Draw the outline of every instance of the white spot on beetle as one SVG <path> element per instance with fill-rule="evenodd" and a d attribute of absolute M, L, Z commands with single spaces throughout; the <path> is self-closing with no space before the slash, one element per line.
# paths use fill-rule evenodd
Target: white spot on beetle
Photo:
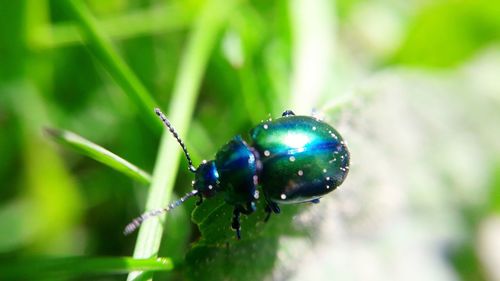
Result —
<path fill-rule="evenodd" d="M 330 181 L 331 178 L 330 177 L 326 177 L 326 181 Z"/>
<path fill-rule="evenodd" d="M 294 162 L 296 160 L 294 156 L 290 156 L 289 159 L 289 161 Z"/>
<path fill-rule="evenodd" d="M 254 198 L 257 199 L 259 199 L 259 192 L 257 189 L 254 194 Z"/>
<path fill-rule="evenodd" d="M 284 200 L 288 197 L 284 194 L 280 194 L 282 195 L 280 196 L 282 200 Z"/>
<path fill-rule="evenodd" d="M 265 150 L 264 153 L 264 154 L 266 157 L 270 156 L 270 151 L 269 150 Z"/>
<path fill-rule="evenodd" d="M 248 163 L 251 164 L 255 162 L 255 156 L 252 154 L 251 154 L 248 159 Z"/>
<path fill-rule="evenodd" d="M 326 173 L 327 171 L 327 169 L 323 169 L 323 173 Z"/>
<path fill-rule="evenodd" d="M 208 185 L 208 189 L 211 190 L 213 189 L 213 186 L 212 185 Z"/>
<path fill-rule="evenodd" d="M 266 124 L 264 124 L 263 127 L 266 131 L 268 129 L 268 125 Z"/>
<path fill-rule="evenodd" d="M 326 189 L 330 189 L 330 186 L 328 185 L 326 185 Z"/>
<path fill-rule="evenodd" d="M 208 163 L 206 162 L 208 161 L 204 159 L 202 162 L 204 164 Z"/>
<path fill-rule="evenodd" d="M 302 170 L 299 170 L 298 173 L 299 176 L 302 176 L 304 174 Z"/>
<path fill-rule="evenodd" d="M 316 131 L 317 128 L 314 126 L 312 128 L 313 131 Z"/>

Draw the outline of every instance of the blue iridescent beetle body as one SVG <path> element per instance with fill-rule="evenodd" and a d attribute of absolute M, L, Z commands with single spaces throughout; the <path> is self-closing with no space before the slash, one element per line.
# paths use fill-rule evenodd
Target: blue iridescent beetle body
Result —
<path fill-rule="evenodd" d="M 197 195 L 200 203 L 206 198 L 222 193 L 226 202 L 234 206 L 232 226 L 240 240 L 240 214 L 252 214 L 256 209 L 256 202 L 262 196 L 266 202 L 267 220 L 272 212 L 280 213 L 279 204 L 310 202 L 317 203 L 322 196 L 332 191 L 344 181 L 349 169 L 349 153 L 345 143 L 339 133 L 325 122 L 309 116 L 296 116 L 290 111 L 285 111 L 281 118 L 264 122 L 250 130 L 251 144 L 247 144 L 240 136 L 235 137 L 221 148 L 217 153 L 214 160 L 204 161 L 195 170 L 186 148 L 169 122 L 160 111 L 155 110 L 182 146 L 189 164 L 189 170 L 196 174 L 193 183 L 193 191 L 165 208 L 148 212 L 135 219 L 127 226 L 125 233 L 133 232 L 145 219 L 168 211 L 184 202 L 187 198 Z"/>

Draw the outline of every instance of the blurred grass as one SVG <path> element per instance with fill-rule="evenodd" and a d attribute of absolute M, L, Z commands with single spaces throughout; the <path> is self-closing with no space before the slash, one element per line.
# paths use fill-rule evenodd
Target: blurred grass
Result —
<path fill-rule="evenodd" d="M 260 120 L 276 116 L 289 107 L 305 115 L 318 108 L 333 125 L 347 119 L 347 128 L 356 130 L 363 121 L 360 116 L 383 94 L 375 89 L 384 73 L 396 73 L 388 92 L 415 85 L 401 73 L 414 71 L 438 84 L 457 84 L 455 102 L 470 105 L 465 112 L 470 115 L 440 152 L 453 147 L 457 141 L 470 139 L 483 144 L 481 150 L 497 160 L 495 144 L 498 135 L 488 127 L 492 118 L 484 104 L 494 105 L 499 96 L 494 83 L 497 72 L 492 59 L 476 72 L 461 67 L 465 64 L 483 63 L 478 55 L 490 49 L 497 50 L 500 37 L 500 5 L 491 1 L 451 0 L 423 3 L 417 2 L 344 0 L 240 1 L 236 4 L 216 0 L 162 1 L 101 1 L 24 0 L 0 2 L 0 256 L 0 267 L 9 268 L 8 259 L 54 254 L 71 257 L 76 255 L 89 256 L 80 262 L 96 262 L 96 274 L 104 256 L 129 256 L 134 249 L 133 239 L 121 235 L 124 224 L 144 210 L 163 205 L 172 198 L 171 192 L 182 194 L 190 189 L 192 177 L 184 168 L 178 169 L 179 147 L 168 134 L 160 135 L 164 128 L 154 114 L 153 107 L 168 108 L 167 115 L 184 138 L 196 163 L 212 157 L 218 148 L 234 135 L 244 134 Z M 285 269 L 291 249 L 283 247 L 287 232 L 303 243 L 308 242 L 292 208 L 283 208 L 285 214 L 266 225 L 259 224 L 261 213 L 242 221 L 248 239 L 236 245 L 224 220 L 230 215 L 221 201 L 213 200 L 193 212 L 193 227 L 188 214 L 194 207 L 192 202 L 170 215 L 164 228 L 157 219 L 149 222 L 139 236 L 134 256 L 148 258 L 158 255 L 181 259 L 187 254 L 186 265 L 175 272 L 154 275 L 155 279 L 202 279 L 209 274 L 249 280 L 293 275 Z M 488 279 L 483 259 L 478 253 L 478 234 L 485 217 L 495 217 L 498 212 L 498 169 L 488 160 L 479 162 L 471 155 L 468 160 L 476 164 L 466 170 L 472 174 L 490 170 L 487 177 L 475 177 L 473 200 L 490 200 L 482 205 L 463 200 L 453 187 L 470 184 L 466 173 L 455 173 L 442 189 L 451 193 L 437 205 L 448 206 L 462 224 L 462 240 L 449 240 L 445 250 L 432 249 L 446 257 L 448 270 L 463 280 Z M 154 171 L 152 188 L 148 191 L 132 180 L 70 150 L 57 149 L 41 131 L 47 126 L 66 129 L 109 149 L 129 162 Z M 424 181 L 416 177 L 405 180 L 421 187 L 418 192 L 406 194 L 411 206 L 441 200 Z M 460 161 L 446 153 L 439 161 L 428 162 L 430 171 L 460 171 Z M 382 184 L 371 178 L 361 181 L 363 185 L 348 187 L 369 193 L 364 185 L 385 195 L 391 182 Z M 401 128 L 403 119 L 393 127 L 414 139 L 437 137 L 418 134 L 421 123 L 410 123 L 410 127 Z M 428 109 L 419 114 L 440 117 L 453 110 L 450 104 L 438 108 L 443 114 L 432 115 L 437 100 L 428 99 Z M 399 164 L 403 155 L 395 155 L 396 142 L 389 146 L 377 152 Z M 363 129 L 367 139 L 385 128 L 371 119 L 369 129 Z M 418 214 L 429 222 L 440 216 L 428 205 Z M 338 236 L 360 237 L 359 231 L 336 225 Z M 477 92 L 477 100 L 491 100 L 476 108 L 466 93 Z M 360 163 L 369 156 L 359 154 L 354 142 L 353 161 Z M 382 116 L 401 100 L 393 99 L 376 116 Z M 145 184 L 148 177 L 141 173 L 133 173 L 135 179 Z M 26 271 L 36 278 L 36 267 L 25 265 Z M 361 203 L 358 197 L 350 197 L 350 208 Z M 370 201 L 382 213 L 387 205 Z M 311 245 L 302 249 L 304 256 L 312 249 L 320 250 Z M 386 258 L 383 246 L 373 251 Z M 109 280 L 123 280 L 123 276 L 109 276 Z M 387 199 L 398 202 L 399 198 L 387 194 Z M 350 194 L 347 188 L 334 197 Z M 335 209 L 327 218 L 334 218 L 339 210 Z M 359 182 L 359 175 L 353 174 L 352 182 Z M 418 170 L 418 162 L 407 170 Z M 80 275 L 69 272 L 68 279 Z M 339 272 L 336 279 L 345 280 Z"/>
<path fill-rule="evenodd" d="M 205 66 L 215 42 L 216 37 L 227 15 L 232 10 L 234 3 L 225 3 L 225 8 L 221 9 L 219 0 L 213 0 L 206 3 L 199 18 L 194 24 L 194 28 L 191 37 L 189 37 L 186 50 L 180 66 L 168 113 L 171 122 L 175 125 L 180 137 L 183 138 L 191 118 Z M 175 177 L 164 172 L 176 173 L 180 154 L 177 141 L 170 136 L 170 132 L 165 130 L 159 150 L 148 200 L 146 204 L 146 210 L 151 210 L 163 207 L 172 199 L 171 195 Z M 159 220 L 153 219 L 144 223 L 140 230 L 133 257 L 139 258 L 157 256 L 162 234 L 162 226 Z M 148 272 L 135 272 L 130 274 L 127 280 L 143 280 L 150 277 Z"/>
<path fill-rule="evenodd" d="M 159 130 L 163 127 L 157 121 L 155 114 L 151 111 L 157 104 L 147 90 L 128 66 L 122 59 L 112 45 L 111 41 L 101 29 L 82 1 L 78 0 L 68 0 L 70 1 L 61 0 L 61 6 L 66 7 L 78 23 L 88 40 L 87 45 L 93 53 L 117 83 L 129 97 L 136 106 L 140 108 L 141 113 L 140 115 L 148 118 L 148 123 L 154 128 Z"/>
<path fill-rule="evenodd" d="M 33 258 L 25 260 L 13 260 L 5 261 L 0 264 L 0 277 L 4 280 L 46 280 L 68 278 L 84 277 L 88 278 L 101 275 L 120 274 L 126 273 L 135 270 L 162 271 L 171 271 L 174 267 L 173 262 L 167 258 L 141 259 L 137 259 L 122 257 L 106 257 L 94 258 L 72 257 L 65 257 L 63 258 Z M 28 265 L 32 270 L 25 270 Z"/>
<path fill-rule="evenodd" d="M 114 40 L 123 40 L 153 34 L 173 32 L 180 30 L 186 29 L 193 18 L 195 11 L 189 10 L 184 6 L 178 3 L 162 5 L 155 5 L 147 9 L 132 11 L 124 15 L 118 15 L 112 18 L 107 19 L 98 24 L 104 33 Z M 35 48 L 58 48 L 85 43 L 88 39 L 84 33 L 80 32 L 79 26 L 72 23 L 62 23 L 55 25 L 41 26 L 34 32 L 30 39 Z M 122 28 L 126 26 L 129 28 Z"/>
<path fill-rule="evenodd" d="M 456 66 L 473 55 L 479 49 L 484 46 L 500 39 L 500 22 L 497 18 L 500 14 L 500 3 L 486 0 L 478 1 L 445 1 L 434 4 L 418 12 L 413 21 L 409 24 L 407 34 L 399 49 L 394 55 L 393 62 L 411 65 L 439 68 Z"/>

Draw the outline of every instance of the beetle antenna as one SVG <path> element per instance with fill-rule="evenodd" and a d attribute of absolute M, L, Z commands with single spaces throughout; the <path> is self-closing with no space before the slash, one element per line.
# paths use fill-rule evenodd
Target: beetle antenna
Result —
<path fill-rule="evenodd" d="M 196 168 L 195 168 L 191 159 L 188 151 L 187 148 L 170 122 L 166 117 L 161 111 L 159 108 L 155 108 L 155 112 L 163 122 L 168 128 L 169 130 L 180 145 L 183 151 L 188 162 L 188 167 L 189 171 L 194 172 L 192 173 L 196 172 Z"/>
<path fill-rule="evenodd" d="M 125 227 L 124 232 L 123 230 L 124 235 L 127 235 L 133 232 L 146 220 L 152 217 L 158 216 L 164 213 L 166 213 L 177 207 L 183 203 L 188 199 L 198 194 L 198 190 L 194 190 L 181 197 L 179 200 L 175 201 L 167 206 L 166 207 L 153 210 L 144 213 L 138 217 L 134 219 Z"/>

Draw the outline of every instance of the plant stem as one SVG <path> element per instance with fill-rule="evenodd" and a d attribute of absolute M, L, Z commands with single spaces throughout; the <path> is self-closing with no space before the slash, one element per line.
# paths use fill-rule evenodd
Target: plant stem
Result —
<path fill-rule="evenodd" d="M 186 50 L 181 60 L 173 95 L 167 114 L 172 124 L 174 124 L 180 136 L 184 136 L 191 119 L 202 78 L 210 54 L 216 43 L 217 36 L 227 16 L 235 4 L 235 1 L 209 0 L 205 5 L 191 32 Z M 157 160 L 153 174 L 152 184 L 149 193 L 146 210 L 156 209 L 164 206 L 170 201 L 176 174 L 178 169 L 178 160 L 181 153 L 177 143 L 167 130 L 164 131 L 161 142 Z M 150 219 L 144 223 L 139 232 L 133 257 L 140 258 L 148 258 L 156 256 L 159 248 L 163 229 L 160 219 Z M 146 272 L 133 272 L 129 274 L 128 280 L 143 280 L 151 276 Z"/>

